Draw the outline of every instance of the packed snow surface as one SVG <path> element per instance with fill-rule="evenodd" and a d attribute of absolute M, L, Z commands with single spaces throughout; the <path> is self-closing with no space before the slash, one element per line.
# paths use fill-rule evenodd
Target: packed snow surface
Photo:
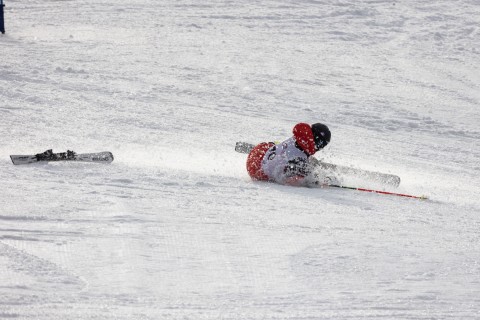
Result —
<path fill-rule="evenodd" d="M 91 1 L 9 0 L 5 7 L 6 33 L 0 37 L 0 318 L 20 319 L 480 319 L 480 4 L 478 0 L 399 1 L 315 0 L 218 1 L 174 0 L 101 0 Z M 403 183 L 396 189 L 355 180 L 355 186 L 430 197 L 422 200 L 333 188 L 297 188 L 251 181 L 245 171 L 245 155 L 233 152 L 235 141 L 260 142 L 288 138 L 296 122 L 323 122 L 332 129 L 332 143 L 315 157 L 328 162 L 400 175 Z M 57 152 L 71 150 L 81 153 L 111 150 L 116 158 L 111 165 L 68 162 L 13 166 L 9 154 L 33 154 L 53 148 Z"/>

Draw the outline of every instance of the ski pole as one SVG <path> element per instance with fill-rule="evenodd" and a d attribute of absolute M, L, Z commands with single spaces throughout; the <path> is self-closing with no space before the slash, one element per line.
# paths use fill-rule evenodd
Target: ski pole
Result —
<path fill-rule="evenodd" d="M 423 195 L 421 196 L 417 196 L 406 194 L 390 192 L 378 190 L 368 189 L 363 188 L 351 187 L 339 185 L 326 185 L 330 187 L 331 187 L 348 189 L 360 191 L 367 192 L 382 194 L 399 196 L 404 197 L 419 199 L 428 199 L 428 197 Z"/>
<path fill-rule="evenodd" d="M 4 18 L 4 6 L 3 0 L 0 0 L 0 31 L 3 35 L 5 33 Z"/>

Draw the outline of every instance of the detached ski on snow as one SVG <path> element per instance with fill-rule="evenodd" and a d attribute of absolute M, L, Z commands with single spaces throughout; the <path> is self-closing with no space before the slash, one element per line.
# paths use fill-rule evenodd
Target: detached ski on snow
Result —
<path fill-rule="evenodd" d="M 55 153 L 54 154 L 51 149 L 44 152 L 33 155 L 11 155 L 10 157 L 14 165 L 29 164 L 38 162 L 61 161 L 71 161 L 92 162 L 111 163 L 114 158 L 112 152 L 106 152 L 90 153 L 78 154 L 73 151 L 68 150 L 67 152 Z"/>
<path fill-rule="evenodd" d="M 327 163 L 318 160 L 314 158 L 315 164 L 316 167 L 326 172 L 329 172 L 341 176 L 347 175 L 359 177 L 367 179 L 372 181 L 390 185 L 394 187 L 398 187 L 401 181 L 400 177 L 396 175 L 372 171 L 370 171 L 343 166 Z M 242 153 L 248 154 L 256 145 L 245 142 L 237 142 L 235 146 L 235 151 Z"/>

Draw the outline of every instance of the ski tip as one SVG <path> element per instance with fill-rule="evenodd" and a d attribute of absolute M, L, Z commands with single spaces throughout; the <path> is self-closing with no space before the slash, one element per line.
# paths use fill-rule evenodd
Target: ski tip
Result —
<path fill-rule="evenodd" d="M 99 152 L 98 155 L 93 157 L 94 161 L 97 162 L 111 163 L 114 159 L 113 153 L 108 151 L 102 151 L 104 152 Z"/>
<path fill-rule="evenodd" d="M 243 142 L 236 142 L 235 147 L 235 151 L 241 153 L 247 154 L 256 146 L 254 145 L 249 143 Z"/>
<path fill-rule="evenodd" d="M 37 162 L 37 160 L 35 156 L 27 155 L 10 155 L 10 158 L 13 164 L 15 165 L 30 164 L 36 162 Z"/>
<path fill-rule="evenodd" d="M 109 158 L 110 158 L 108 162 L 109 163 L 113 162 L 114 158 L 113 153 L 111 152 L 106 152 L 107 155 L 108 153 Z"/>

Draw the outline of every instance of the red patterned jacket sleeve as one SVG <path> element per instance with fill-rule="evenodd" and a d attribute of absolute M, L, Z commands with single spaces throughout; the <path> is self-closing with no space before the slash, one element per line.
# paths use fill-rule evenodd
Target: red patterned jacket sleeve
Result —
<path fill-rule="evenodd" d="M 306 123 L 299 123 L 294 126 L 293 130 L 293 134 L 298 146 L 305 152 L 309 155 L 313 155 L 316 151 L 315 149 L 315 145 L 313 133 L 310 125 Z"/>

